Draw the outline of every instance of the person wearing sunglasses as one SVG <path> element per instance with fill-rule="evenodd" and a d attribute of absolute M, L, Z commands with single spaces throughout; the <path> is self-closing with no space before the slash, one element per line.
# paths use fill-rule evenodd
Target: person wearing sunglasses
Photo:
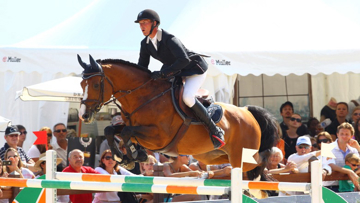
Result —
<path fill-rule="evenodd" d="M 18 151 L 14 148 L 8 148 L 5 153 L 5 160 L 11 162 L 11 165 L 7 165 L 6 168 L 7 173 L 9 173 L 10 174 L 15 172 L 19 174 L 20 176 L 20 178 L 32 179 L 36 178 L 35 177 L 34 173 L 27 168 L 23 167 L 23 164 L 20 158 Z"/>
<path fill-rule="evenodd" d="M 356 106 L 353 110 L 351 114 L 351 122 L 353 126 L 354 128 L 355 126 L 355 122 L 360 119 L 360 106 Z"/>
<path fill-rule="evenodd" d="M 286 130 L 288 130 L 288 126 L 290 121 L 291 116 L 294 114 L 294 110 L 292 102 L 288 101 L 284 103 L 283 103 L 280 108 L 280 115 L 282 116 L 283 120 L 280 124 L 283 136 L 286 136 Z M 300 127 L 297 130 L 297 134 L 300 136 L 309 134 L 307 127 L 303 124 L 301 123 Z"/>
<path fill-rule="evenodd" d="M 297 139 L 300 135 L 297 132 L 298 128 L 302 125 L 301 120 L 301 116 L 298 114 L 292 114 L 289 119 L 288 126 L 287 124 L 287 129 L 283 135 L 283 137 L 285 144 L 285 159 L 289 159 L 288 158 L 291 154 L 296 153 L 296 147 L 295 149 Z"/>
<path fill-rule="evenodd" d="M 56 138 L 56 142 L 53 145 L 53 151 L 54 149 L 57 153 L 57 158 L 61 158 L 63 160 L 61 164 L 59 165 L 61 169 L 61 170 L 67 166 L 66 163 L 68 151 L 67 147 L 68 147 L 67 133 L 67 129 L 64 123 L 58 123 L 54 125 L 53 130 L 54 137 Z"/>
<path fill-rule="evenodd" d="M 105 150 L 104 150 L 102 154 L 101 154 L 99 166 L 95 168 L 95 171 L 99 172 L 101 174 L 114 175 L 118 175 L 119 172 L 122 175 L 135 175 L 122 167 L 112 158 L 112 154 L 111 150 L 107 149 Z M 114 191 L 112 192 L 96 193 L 94 198 L 93 203 L 100 203 L 105 202 L 120 203 L 120 199 L 117 193 L 117 192 Z"/>
<path fill-rule="evenodd" d="M 320 149 L 321 149 L 321 145 L 322 143 L 326 143 L 328 144 L 333 142 L 331 135 L 328 132 L 324 131 L 322 132 L 320 132 L 316 137 L 316 142 L 319 148 Z"/>
<path fill-rule="evenodd" d="M 16 125 L 20 133 L 19 137 L 19 141 L 17 145 L 19 147 L 23 148 L 23 143 L 25 142 L 27 133 L 26 128 L 22 125 Z"/>
<path fill-rule="evenodd" d="M 35 162 L 29 157 L 23 149 L 23 148 L 17 146 L 19 141 L 20 132 L 16 125 L 11 125 L 13 126 L 8 126 L 5 131 L 5 137 L 4 135 L 5 141 L 6 141 L 4 145 L 0 150 L 0 156 L 2 160 L 5 160 L 5 153 L 7 149 L 12 148 L 17 149 L 18 152 L 21 160 L 23 164 L 23 167 L 28 168 L 31 170 L 35 170 L 34 167 Z"/>
<path fill-rule="evenodd" d="M 354 171 L 354 172 L 358 174 L 360 173 L 359 169 L 360 163 L 360 158 L 357 154 L 351 153 L 350 153 L 346 155 L 345 160 L 345 165 L 343 168 Z M 355 189 L 355 191 L 359 191 L 359 188 L 355 188 L 356 187 L 355 186 L 351 181 L 345 180 L 340 180 L 339 183 L 339 192 L 353 192 L 354 190 Z"/>
<path fill-rule="evenodd" d="M 332 168 L 328 165 L 331 163 L 335 163 L 333 159 L 328 159 L 325 157 L 321 158 L 321 151 L 311 151 L 312 148 L 312 144 L 308 134 L 307 136 L 301 136 L 297 139 L 296 146 L 296 153 L 289 156 L 288 161 L 290 162 L 294 162 L 297 166 L 299 173 L 308 173 L 309 171 L 309 160 L 313 157 L 317 158 L 318 159 L 322 158 L 322 169 L 323 179 L 324 179 L 326 175 L 330 175 L 332 172 Z M 289 192 L 293 195 L 298 195 L 303 194 L 305 193 L 297 192 Z"/>

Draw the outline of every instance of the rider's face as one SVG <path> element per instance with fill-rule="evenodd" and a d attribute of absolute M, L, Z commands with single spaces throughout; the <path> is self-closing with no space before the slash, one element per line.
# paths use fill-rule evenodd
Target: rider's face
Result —
<path fill-rule="evenodd" d="M 149 34 L 151 30 L 152 22 L 154 22 L 149 19 L 143 19 L 145 20 L 140 20 L 139 22 L 140 28 L 144 36 L 150 35 Z"/>

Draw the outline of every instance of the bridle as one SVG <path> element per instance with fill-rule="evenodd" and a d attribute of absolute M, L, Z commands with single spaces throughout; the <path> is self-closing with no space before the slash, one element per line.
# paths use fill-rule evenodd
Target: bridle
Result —
<path fill-rule="evenodd" d="M 145 86 L 154 79 L 151 79 L 147 81 L 139 86 L 133 89 L 129 90 L 120 90 L 114 91 L 114 87 L 113 84 L 109 78 L 102 72 L 97 72 L 99 73 L 83 73 L 82 79 L 86 80 L 95 76 L 99 76 L 101 77 L 100 82 L 100 92 L 99 97 L 96 101 L 96 99 L 91 99 L 81 100 L 81 104 L 83 104 L 86 106 L 85 102 L 95 102 L 95 104 L 90 107 L 90 111 L 93 108 L 96 113 L 99 112 L 102 107 L 103 106 L 108 104 L 112 102 L 114 102 L 120 110 L 125 116 L 129 121 L 131 127 L 131 121 L 130 119 L 133 114 L 146 105 L 156 99 L 162 96 L 168 92 L 173 89 L 173 86 L 164 91 L 148 100 L 135 109 L 133 112 L 129 113 L 123 110 L 123 108 L 115 101 L 126 96 Z M 108 81 L 111 86 L 113 91 L 112 96 L 108 101 L 104 102 L 104 78 Z M 123 94 L 117 97 L 113 97 L 119 93 L 123 93 Z"/>

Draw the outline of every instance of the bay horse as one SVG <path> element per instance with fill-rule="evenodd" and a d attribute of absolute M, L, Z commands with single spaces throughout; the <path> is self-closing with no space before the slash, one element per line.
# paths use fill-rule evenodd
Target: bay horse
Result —
<path fill-rule="evenodd" d="M 121 134 L 122 137 L 131 136 L 131 140 L 150 150 L 162 149 L 168 145 L 175 135 L 184 121 L 176 111 L 172 103 L 172 98 L 170 93 L 171 83 L 164 80 L 152 80 L 148 69 L 126 61 L 118 59 L 94 60 L 90 55 L 90 64 L 84 63 L 78 54 L 79 63 L 84 69 L 81 85 L 84 91 L 84 95 L 81 105 L 79 116 L 86 123 L 92 122 L 96 113 L 112 96 L 121 103 L 122 117 L 126 124 Z M 254 106 L 240 107 L 229 104 L 218 102 L 223 110 L 223 116 L 218 124 L 225 132 L 226 145 L 220 149 L 215 150 L 204 125 L 190 125 L 183 137 L 177 144 L 178 153 L 184 155 L 192 155 L 196 159 L 206 164 L 220 164 L 229 163 L 234 167 L 241 167 L 242 148 L 246 148 L 258 150 L 254 157 L 259 164 L 243 163 L 243 172 L 250 171 L 247 176 L 252 179 L 262 173 L 269 155 L 266 151 L 272 147 L 278 131 L 275 118 L 264 108 Z"/>

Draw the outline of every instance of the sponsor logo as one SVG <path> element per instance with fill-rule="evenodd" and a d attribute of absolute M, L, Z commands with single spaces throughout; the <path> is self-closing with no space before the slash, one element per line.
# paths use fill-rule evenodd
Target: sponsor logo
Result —
<path fill-rule="evenodd" d="M 73 93 L 73 96 L 78 97 L 83 97 L 83 93 Z"/>
<path fill-rule="evenodd" d="M 3 57 L 3 62 L 21 62 L 21 58 L 14 57 L 8 56 L 10 57 Z"/>
<path fill-rule="evenodd" d="M 219 60 L 211 59 L 211 63 L 214 65 L 223 65 L 230 66 L 231 65 L 231 61 L 223 60 Z"/>

